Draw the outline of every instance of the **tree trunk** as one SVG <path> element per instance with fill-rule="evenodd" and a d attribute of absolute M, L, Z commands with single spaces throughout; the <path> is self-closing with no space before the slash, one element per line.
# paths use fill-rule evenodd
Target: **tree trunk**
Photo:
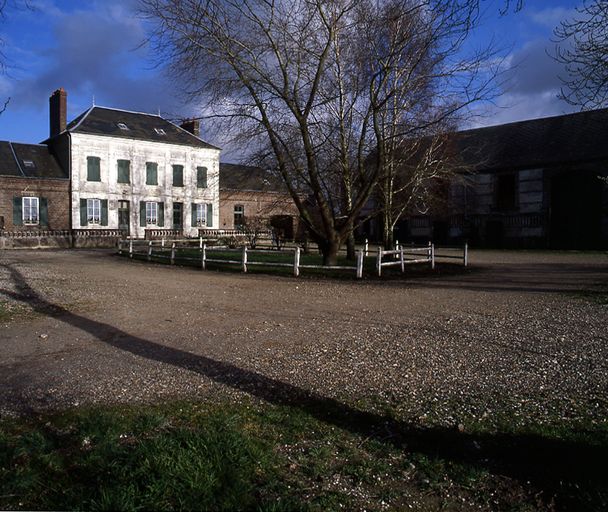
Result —
<path fill-rule="evenodd" d="M 319 245 L 323 256 L 323 265 L 327 266 L 332 265 L 337 265 L 337 260 L 338 254 L 340 247 L 340 242 L 337 240 L 331 240 Z"/>
<path fill-rule="evenodd" d="M 355 246 L 355 240 L 354 233 L 351 231 L 348 236 L 347 241 L 347 259 L 353 261 L 356 259 Z"/>
<path fill-rule="evenodd" d="M 386 250 L 393 250 L 393 232 L 391 218 L 386 209 L 383 213 L 383 245 Z"/>

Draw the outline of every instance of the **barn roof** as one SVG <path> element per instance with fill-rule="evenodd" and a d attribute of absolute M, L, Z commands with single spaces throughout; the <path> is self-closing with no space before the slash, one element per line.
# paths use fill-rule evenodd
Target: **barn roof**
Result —
<path fill-rule="evenodd" d="M 494 171 L 510 169 L 537 168 L 570 163 L 608 160 L 608 109 L 596 110 L 524 121 L 457 132 L 454 135 L 457 142 L 457 150 L 474 171 Z"/>

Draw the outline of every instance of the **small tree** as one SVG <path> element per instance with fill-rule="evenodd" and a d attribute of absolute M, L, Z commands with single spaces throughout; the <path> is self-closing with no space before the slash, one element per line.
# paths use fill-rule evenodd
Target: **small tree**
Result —
<path fill-rule="evenodd" d="M 245 216 L 243 220 L 243 226 L 247 240 L 251 248 L 255 249 L 258 241 L 261 236 L 269 231 L 270 227 L 268 219 L 257 216 Z"/>

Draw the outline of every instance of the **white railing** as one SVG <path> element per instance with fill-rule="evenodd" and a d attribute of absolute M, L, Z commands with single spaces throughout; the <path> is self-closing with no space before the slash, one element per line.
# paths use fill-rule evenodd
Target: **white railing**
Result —
<path fill-rule="evenodd" d="M 247 272 L 249 266 L 282 267 L 288 267 L 293 269 L 294 276 L 299 276 L 301 269 L 345 270 L 355 271 L 357 279 L 363 277 L 363 263 L 364 259 L 363 250 L 357 252 L 356 266 L 301 264 L 301 247 L 279 251 L 260 249 L 250 249 L 245 246 L 238 249 L 229 248 L 225 246 L 209 246 L 201 240 L 198 249 L 198 257 L 179 255 L 180 260 L 197 262 L 204 271 L 208 263 L 212 263 L 241 266 L 242 272 Z M 135 256 L 145 256 L 149 262 L 154 258 L 168 260 L 171 265 L 175 264 L 179 250 L 192 250 L 197 248 L 191 244 L 182 244 L 172 241 L 170 247 L 164 240 L 160 241 L 128 239 L 118 241 L 118 255 L 126 253 L 131 259 Z M 281 261 L 254 261 L 250 259 L 249 255 L 260 254 L 286 255 L 290 253 L 294 254 L 291 262 Z M 241 256 L 237 259 L 214 257 L 214 253 L 233 254 Z"/>
<path fill-rule="evenodd" d="M 382 267 L 401 266 L 401 272 L 405 273 L 405 266 L 409 264 L 428 263 L 433 270 L 436 264 L 436 259 L 457 259 L 462 261 L 464 266 L 468 267 L 468 245 L 466 242 L 463 247 L 453 246 L 448 246 L 436 247 L 433 243 L 429 242 L 427 246 L 406 246 L 400 245 L 397 241 L 396 250 L 384 250 L 379 246 L 376 258 L 376 269 L 378 277 L 382 276 Z M 391 257 L 386 261 L 383 259 L 387 256 Z M 366 241 L 366 251 L 367 249 L 367 239 Z"/>

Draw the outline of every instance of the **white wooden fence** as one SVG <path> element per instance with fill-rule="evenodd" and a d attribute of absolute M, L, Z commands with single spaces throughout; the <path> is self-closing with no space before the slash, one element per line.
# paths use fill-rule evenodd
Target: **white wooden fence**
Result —
<path fill-rule="evenodd" d="M 443 259 L 455 259 L 462 260 L 464 266 L 468 267 L 468 245 L 466 242 L 463 247 L 445 246 L 437 247 L 431 242 L 426 246 L 401 246 L 397 241 L 397 249 L 393 250 L 384 250 L 380 247 L 378 247 L 376 259 L 376 269 L 378 277 L 382 276 L 382 267 L 401 266 L 401 272 L 405 273 L 405 266 L 409 264 L 428 263 L 432 269 L 434 269 L 438 258 Z M 366 254 L 368 249 L 367 239 L 364 251 Z M 389 256 L 388 260 L 383 259 L 387 256 Z"/>
<path fill-rule="evenodd" d="M 292 268 L 294 276 L 299 276 L 301 269 L 343 270 L 356 272 L 356 278 L 362 278 L 364 259 L 369 249 L 367 240 L 364 248 L 356 251 L 356 266 L 336 265 L 327 266 L 301 263 L 301 247 L 281 249 L 251 249 L 246 246 L 235 248 L 224 246 L 207 245 L 202 238 L 168 242 L 163 239 L 159 241 L 130 239 L 118 241 L 118 254 L 128 253 L 129 257 L 145 256 L 149 262 L 154 258 L 168 260 L 171 265 L 175 264 L 179 250 L 199 251 L 197 257 L 179 255 L 179 260 L 197 262 L 204 271 L 209 263 L 214 263 L 240 266 L 243 272 L 247 272 L 249 266 L 284 267 Z M 463 260 L 464 267 L 468 265 L 468 246 L 460 247 L 443 247 L 437 248 L 430 242 L 425 246 L 408 246 L 398 245 L 396 250 L 384 250 L 378 246 L 376 257 L 376 271 L 378 276 L 382 276 L 382 267 L 400 266 L 404 274 L 406 265 L 427 263 L 434 270 L 437 258 Z M 250 255 L 261 254 L 286 255 L 292 253 L 291 262 L 283 261 L 257 261 L 250 259 Z M 219 257 L 219 253 L 235 254 L 234 258 Z"/>
<path fill-rule="evenodd" d="M 357 252 L 356 266 L 301 264 L 301 247 L 279 251 L 263 249 L 250 249 L 245 246 L 238 249 L 231 248 L 224 246 L 209 246 L 200 240 L 198 250 L 199 255 L 197 258 L 180 255 L 179 259 L 185 261 L 197 261 L 202 269 L 206 269 L 207 263 L 215 263 L 241 266 L 243 272 L 247 272 L 249 266 L 284 267 L 293 268 L 293 276 L 299 276 L 301 269 L 344 270 L 355 271 L 357 279 L 363 277 L 363 249 Z M 127 252 L 131 259 L 136 255 L 145 256 L 149 262 L 153 258 L 168 259 L 171 265 L 175 264 L 178 250 L 183 249 L 192 250 L 197 247 L 191 243 L 181 244 L 172 241 L 170 245 L 163 240 L 159 242 L 131 239 L 118 241 L 118 251 L 120 255 Z M 285 255 L 291 253 L 293 254 L 291 262 L 279 261 L 254 261 L 249 258 L 250 255 L 261 254 Z M 214 257 L 214 253 L 218 253 L 240 255 L 240 258 L 229 259 Z M 170 252 L 166 253 L 169 246 Z"/>

